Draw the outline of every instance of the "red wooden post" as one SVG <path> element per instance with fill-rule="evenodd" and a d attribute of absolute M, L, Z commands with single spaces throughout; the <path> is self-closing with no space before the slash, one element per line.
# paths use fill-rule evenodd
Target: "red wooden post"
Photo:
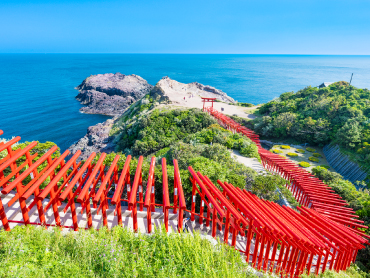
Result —
<path fill-rule="evenodd" d="M 224 240 L 225 243 L 228 243 L 229 226 L 230 212 L 228 210 L 227 210 L 225 222 Z"/>
<path fill-rule="evenodd" d="M 190 201 L 192 201 L 191 206 L 191 221 L 193 222 L 195 219 L 195 209 L 196 193 L 196 182 L 194 178 L 192 179 L 190 179 L 192 183 L 192 198 L 191 196 L 192 200 Z"/>
<path fill-rule="evenodd" d="M 214 209 L 213 207 L 212 220 L 212 237 L 215 237 L 216 236 L 216 232 L 217 218 L 217 211 L 215 207 L 213 205 Z M 211 207 L 211 204 L 210 205 Z"/>
<path fill-rule="evenodd" d="M 256 264 L 257 257 L 258 251 L 260 240 L 260 235 L 257 233 L 256 235 L 254 248 L 253 252 L 252 263 L 252 267 L 255 268 Z"/>

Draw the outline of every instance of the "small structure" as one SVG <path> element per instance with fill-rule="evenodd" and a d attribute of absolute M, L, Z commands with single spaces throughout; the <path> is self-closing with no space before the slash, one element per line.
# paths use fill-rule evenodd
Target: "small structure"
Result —
<path fill-rule="evenodd" d="M 205 104 L 206 102 L 210 102 L 212 103 L 212 107 L 213 109 L 213 104 L 216 99 L 217 98 L 209 98 L 201 97 L 203 104 L 203 112 L 205 108 Z"/>
<path fill-rule="evenodd" d="M 329 86 L 335 82 L 325 82 L 316 87 L 320 88 L 324 88 Z"/>

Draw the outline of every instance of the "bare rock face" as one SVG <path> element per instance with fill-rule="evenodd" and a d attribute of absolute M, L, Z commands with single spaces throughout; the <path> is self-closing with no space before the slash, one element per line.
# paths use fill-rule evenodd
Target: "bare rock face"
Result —
<path fill-rule="evenodd" d="M 160 103 L 165 103 L 182 104 L 185 96 L 186 99 L 190 97 L 195 98 L 204 97 L 215 98 L 222 102 L 233 103 L 237 102 L 232 98 L 222 91 L 215 88 L 207 85 L 203 85 L 197 82 L 187 84 L 178 82 L 167 77 L 163 77 L 150 92 L 150 96 L 156 101 Z"/>
<path fill-rule="evenodd" d="M 126 75 L 119 73 L 114 74 L 110 73 L 104 74 L 93 75 L 85 79 L 80 85 L 75 88 L 81 92 L 75 97 L 78 101 L 87 106 L 80 109 L 80 112 L 92 114 L 101 114 L 113 116 L 117 116 L 122 114 L 126 108 L 149 92 L 154 87 L 145 80 L 139 76 L 135 75 Z"/>
<path fill-rule="evenodd" d="M 112 141 L 114 139 L 108 135 L 114 123 L 114 119 L 110 119 L 106 121 L 93 126 L 90 126 L 87 131 L 87 134 L 76 142 L 76 143 L 69 147 L 69 151 L 73 154 L 80 150 L 81 150 L 81 154 L 80 159 L 84 160 L 88 158 L 92 152 L 97 152 L 95 153 L 104 152 L 109 153 L 113 151 L 115 146 Z"/>

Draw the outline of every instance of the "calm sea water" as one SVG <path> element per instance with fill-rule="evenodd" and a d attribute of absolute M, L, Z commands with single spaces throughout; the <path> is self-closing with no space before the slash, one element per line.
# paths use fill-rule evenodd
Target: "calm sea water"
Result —
<path fill-rule="evenodd" d="M 296 91 L 309 85 L 316 86 L 324 82 L 344 80 L 349 81 L 352 72 L 354 74 L 352 85 L 363 88 L 370 88 L 370 56 L 309 56 L 287 55 L 193 55 L 129 54 L 0 54 L 0 127 L 4 132 L 3 137 L 21 136 L 23 140 L 54 141 L 64 150 L 85 134 L 88 126 L 104 121 L 107 117 L 100 115 L 91 115 L 79 113 L 80 104 L 74 99 L 78 92 L 74 88 L 91 74 L 120 72 L 124 74 L 138 74 L 154 86 L 161 77 L 166 76 L 181 82 L 187 83 L 196 81 L 206 85 L 210 85 L 222 90 L 238 101 L 257 104 L 266 102 L 286 91 Z"/>

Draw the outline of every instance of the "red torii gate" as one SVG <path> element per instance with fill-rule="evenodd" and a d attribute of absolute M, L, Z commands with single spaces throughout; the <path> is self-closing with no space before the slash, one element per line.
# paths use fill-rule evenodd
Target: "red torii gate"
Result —
<path fill-rule="evenodd" d="M 299 204 L 307 206 L 323 214 L 337 222 L 347 226 L 361 236 L 368 238 L 370 237 L 358 229 L 367 227 L 358 223 L 364 222 L 355 218 L 358 218 L 353 209 L 345 207 L 349 205 L 327 185 L 313 175 L 296 164 L 276 154 L 270 152 L 262 148 L 260 143 L 259 136 L 251 130 L 241 125 L 225 115 L 208 106 L 205 111 L 218 120 L 221 125 L 230 130 L 241 133 L 249 138 L 256 143 L 263 166 L 270 171 L 276 173 L 291 182 L 286 186 L 293 194 Z"/>
<path fill-rule="evenodd" d="M 212 105 L 211 107 L 213 108 L 213 103 L 215 102 L 216 98 L 211 98 L 201 97 L 203 104 L 203 112 L 205 109 L 205 103 L 207 102 L 211 102 L 211 106 Z"/>
<path fill-rule="evenodd" d="M 222 192 L 205 176 L 189 167 L 193 187 L 192 192 L 191 221 L 197 216 L 199 223 L 206 221 L 206 226 L 212 225 L 212 236 L 216 236 L 217 230 L 224 230 L 224 240 L 227 244 L 230 231 L 232 235 L 232 246 L 236 246 L 237 235 L 246 236 L 246 250 L 239 250 L 245 254 L 247 262 L 261 270 L 298 276 L 307 268 L 315 267 L 316 274 L 327 269 L 344 270 L 355 260 L 358 250 L 363 248 L 367 242 L 364 238 L 370 237 L 358 228 L 366 228 L 350 208 L 346 208 L 347 203 L 328 186 L 308 172 L 288 160 L 261 148 L 258 135 L 208 106 L 205 110 L 234 132 L 239 132 L 249 137 L 257 144 L 263 165 L 270 171 L 278 173 L 290 182 L 287 186 L 300 204 L 305 205 L 298 209 L 300 213 L 286 207 L 282 207 L 271 202 L 261 200 L 249 192 L 236 188 L 225 182 L 218 181 L 218 186 L 222 188 Z M 122 225 L 121 201 L 128 202 L 133 220 L 133 230 L 137 231 L 137 210 L 147 209 L 148 232 L 151 232 L 151 215 L 156 205 L 162 207 L 165 226 L 168 230 L 168 214 L 171 207 L 176 214 L 178 208 L 178 231 L 182 231 L 182 218 L 186 205 L 177 161 L 174 159 L 174 193 L 172 206 L 169 196 L 166 160 L 162 158 L 162 204 L 156 204 L 154 196 L 154 181 L 155 157 L 151 159 L 144 202 L 144 194 L 142 172 L 143 157 L 139 158 L 133 182 L 130 181 L 130 166 L 131 156 L 127 157 L 122 171 L 118 170 L 117 164 L 119 159 L 118 154 L 109 167 L 104 165 L 105 153 L 101 154 L 97 162 L 93 162 L 96 154 L 92 153 L 86 161 L 77 163 L 80 152 L 75 153 L 67 162 L 68 150 L 59 157 L 52 159 L 52 154 L 57 150 L 57 146 L 52 147 L 36 161 L 37 153 L 30 152 L 38 143 L 34 142 L 23 149 L 13 150 L 12 146 L 22 138 L 16 137 L 8 142 L 0 144 L 0 151 L 7 151 L 7 155 L 0 161 L 0 181 L 1 193 L 8 194 L 16 188 L 15 196 L 5 205 L 9 207 L 19 200 L 23 221 L 8 219 L 3 206 L 3 196 L 0 197 L 0 218 L 5 230 L 10 230 L 9 223 L 15 223 L 73 228 L 75 230 L 86 227 L 78 227 L 76 201 L 81 203 L 80 214 L 86 213 L 87 228 L 92 227 L 91 214 L 92 207 L 98 211 L 102 210 L 103 226 L 107 226 L 107 210 L 110 204 L 114 206 L 114 214 L 117 218 L 117 224 Z M 65 212 L 70 209 L 73 226 L 63 226 L 60 217 L 61 209 Z M 31 222 L 29 214 L 32 209 L 37 209 L 39 222 Z M 200 213 L 195 213 L 195 202 L 197 193 L 201 198 Z M 54 220 L 50 223 L 45 216 L 47 211 L 51 206 Z M 114 193 L 111 198 L 107 193 L 114 187 Z M 40 187 L 46 180 L 50 180 L 45 188 Z M 49 196 L 49 201 L 46 205 L 42 202 Z M 38 169 L 41 164 L 47 164 L 42 170 Z M 30 175 L 31 181 L 25 180 Z M 315 265 L 313 258 L 317 258 Z"/>
<path fill-rule="evenodd" d="M 130 169 L 131 155 L 127 156 L 123 169 L 119 171 L 117 164 L 121 156 L 116 156 L 110 165 L 105 165 L 104 160 L 107 155 L 103 152 L 97 162 L 93 161 L 97 154 L 93 152 L 85 162 L 77 162 L 82 151 L 77 151 L 68 161 L 64 159 L 71 153 L 67 150 L 60 156 L 53 159 L 52 155 L 58 150 L 57 145 L 51 148 L 37 160 L 38 153 L 31 154 L 32 149 L 37 146 L 37 142 L 33 142 L 23 149 L 12 150 L 13 145 L 22 139 L 17 137 L 8 142 L 0 144 L 0 152 L 6 151 L 7 155 L 0 161 L 0 181 L 1 193 L 5 195 L 12 194 L 6 205 L 10 209 L 18 200 L 23 220 L 14 220 L 6 214 L 3 204 L 5 196 L 0 197 L 0 219 L 5 230 L 10 231 L 10 223 L 50 226 L 57 226 L 63 228 L 71 228 L 76 231 L 93 227 L 92 209 L 96 210 L 97 216 L 101 210 L 102 218 L 102 225 L 108 227 L 107 209 L 113 209 L 117 225 L 122 225 L 122 201 L 128 203 L 128 209 L 131 213 L 134 231 L 138 231 L 137 210 L 143 211 L 145 206 L 147 213 L 147 232 L 152 232 L 151 215 L 155 211 L 155 207 L 162 207 L 165 227 L 168 231 L 169 210 L 173 208 L 173 214 L 178 213 L 178 230 L 182 232 L 183 215 L 186 205 L 177 161 L 174 159 L 174 181 L 173 186 L 174 194 L 171 205 L 170 201 L 166 159 L 162 157 L 162 178 L 163 204 L 156 203 L 154 196 L 155 190 L 161 190 L 154 186 L 155 157 L 152 157 L 148 176 L 145 200 L 144 195 L 142 172 L 143 156 L 139 157 L 138 163 L 134 177 L 133 182 L 130 181 Z M 70 210 L 72 225 L 63 225 L 60 214 L 64 211 L 65 217 Z M 78 212 L 86 216 L 87 226 L 79 227 L 77 218 Z M 38 222 L 32 222 L 30 212 L 35 212 L 36 205 L 38 213 Z M 81 204 L 78 211 L 76 207 L 76 201 Z M 42 170 L 38 167 L 42 164 L 46 164 Z M 112 198 L 108 193 L 114 189 Z M 43 182 L 49 181 L 44 189 Z M 52 207 L 52 213 L 47 212 Z M 48 199 L 48 204 L 43 202 Z"/>
<path fill-rule="evenodd" d="M 193 187 L 192 192 L 191 220 L 203 224 L 207 227 L 211 226 L 211 237 L 216 237 L 217 231 L 223 231 L 218 235 L 223 235 L 223 241 L 229 245 L 229 233 L 232 234 L 231 246 L 235 248 L 245 255 L 246 261 L 259 270 L 285 275 L 292 277 L 298 277 L 306 271 L 318 274 L 328 269 L 337 271 L 346 269 L 355 260 L 358 250 L 364 248 L 367 241 L 350 229 L 318 213 L 314 210 L 303 207 L 299 208 L 300 213 L 290 208 L 260 199 L 246 190 L 235 187 L 231 183 L 217 181 L 219 188 L 222 188 L 222 192 L 216 187 L 208 177 L 199 172 L 195 172 L 189 165 Z M 241 249 L 236 248 L 237 235 L 242 236 L 245 243 L 245 248 Z M 200 203 L 199 214 L 196 210 L 196 201 L 199 195 Z"/>

